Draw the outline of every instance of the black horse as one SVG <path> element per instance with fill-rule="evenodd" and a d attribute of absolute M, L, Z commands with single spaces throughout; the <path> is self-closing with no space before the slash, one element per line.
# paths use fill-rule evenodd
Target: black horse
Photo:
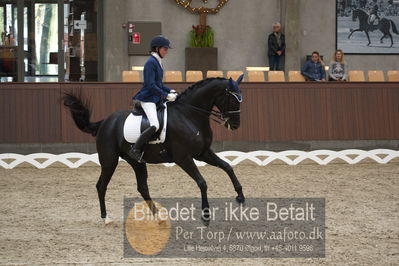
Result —
<path fill-rule="evenodd" d="M 381 19 L 377 25 L 370 25 L 369 22 L 369 15 L 364 11 L 360 9 L 357 9 L 352 11 L 352 20 L 355 21 L 357 20 L 355 19 L 359 19 L 359 28 L 351 31 L 348 37 L 348 39 L 351 37 L 354 32 L 360 31 L 364 31 L 368 39 L 368 43 L 367 45 L 368 47 L 371 43 L 369 35 L 369 31 L 380 30 L 383 34 L 384 35 L 380 38 L 380 42 L 383 43 L 383 39 L 387 37 L 390 37 L 391 41 L 391 48 L 393 45 L 393 38 L 391 32 L 390 34 L 391 27 L 392 25 L 392 30 L 395 34 L 399 34 L 395 24 L 392 20 L 384 18 Z"/>
<path fill-rule="evenodd" d="M 236 200 L 242 204 L 245 200 L 242 187 L 230 165 L 218 157 L 210 148 L 212 141 L 212 132 L 209 119 L 212 114 L 217 115 L 227 128 L 233 130 L 240 127 L 240 105 L 242 97 L 238 86 L 242 79 L 242 75 L 236 82 L 231 79 L 211 78 L 195 83 L 178 96 L 176 101 L 168 103 L 167 115 L 168 119 L 167 126 L 167 135 L 164 143 L 152 145 L 147 144 L 144 150 L 144 161 L 155 164 L 169 162 L 174 162 L 194 179 L 201 191 L 202 203 L 202 217 L 205 224 L 209 223 L 210 214 L 207 196 L 207 184 L 195 164 L 194 159 L 203 161 L 213 166 L 221 167 L 229 176 L 237 194 Z M 96 185 L 100 203 L 101 217 L 107 221 L 107 216 L 105 204 L 105 196 L 108 184 L 121 157 L 129 163 L 135 172 L 138 190 L 154 214 L 158 212 L 150 196 L 147 183 L 147 169 L 145 163 L 140 163 L 133 159 L 129 155 L 130 144 L 124 139 L 123 132 L 124 122 L 131 111 L 119 111 L 115 112 L 105 119 L 94 123 L 90 121 L 91 110 L 79 94 L 65 94 L 64 99 L 64 105 L 69 108 L 75 123 L 80 130 L 96 137 L 96 145 L 101 166 L 101 174 Z M 213 110 L 215 105 L 220 111 Z"/>

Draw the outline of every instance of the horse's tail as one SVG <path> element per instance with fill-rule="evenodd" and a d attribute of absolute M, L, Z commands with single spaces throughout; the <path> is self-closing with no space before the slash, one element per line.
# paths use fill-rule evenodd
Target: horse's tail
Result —
<path fill-rule="evenodd" d="M 90 133 L 92 136 L 96 136 L 99 128 L 103 120 L 96 122 L 90 122 L 91 111 L 89 106 L 89 102 L 86 100 L 84 100 L 80 94 L 69 93 L 65 93 L 63 100 L 64 105 L 70 110 L 73 119 L 77 127 L 82 131 L 86 133 Z"/>
<path fill-rule="evenodd" d="M 394 22 L 395 21 L 390 20 L 391 26 L 392 24 L 392 29 L 395 34 L 399 34 L 398 30 Z"/>

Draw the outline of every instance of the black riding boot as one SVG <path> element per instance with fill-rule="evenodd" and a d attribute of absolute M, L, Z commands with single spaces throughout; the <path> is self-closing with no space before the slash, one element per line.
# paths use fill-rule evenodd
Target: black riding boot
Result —
<path fill-rule="evenodd" d="M 143 154 L 144 154 L 143 150 L 143 146 L 148 142 L 155 133 L 156 132 L 156 128 L 154 126 L 150 126 L 152 127 L 147 128 L 139 137 L 135 144 L 133 145 L 132 146 L 130 152 L 129 150 L 129 155 L 133 157 L 136 160 L 141 163 L 145 163 L 145 162 L 142 158 Z"/>

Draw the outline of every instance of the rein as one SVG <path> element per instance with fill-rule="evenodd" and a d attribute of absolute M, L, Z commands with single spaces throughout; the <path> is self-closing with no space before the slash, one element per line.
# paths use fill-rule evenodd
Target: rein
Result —
<path fill-rule="evenodd" d="M 229 117 L 225 118 L 226 114 L 228 115 L 231 114 L 239 113 L 242 111 L 240 110 L 221 112 L 213 109 L 210 111 L 208 111 L 202 108 L 197 107 L 186 103 L 181 103 L 184 105 L 191 108 L 192 109 L 200 112 L 205 114 L 210 117 L 210 119 L 223 126 L 229 119 Z M 226 88 L 225 90 L 227 95 L 230 97 L 232 96 L 240 103 L 242 102 L 242 98 L 241 95 L 230 91 Z M 227 102 L 226 107 L 227 107 L 229 101 L 225 101 Z"/>
<path fill-rule="evenodd" d="M 210 111 L 191 105 L 186 103 L 180 103 L 194 110 L 198 111 L 202 113 L 206 116 L 209 116 L 211 120 L 212 120 L 221 125 L 223 125 L 227 120 L 223 118 L 223 117 L 222 113 L 218 111 L 213 109 Z"/>

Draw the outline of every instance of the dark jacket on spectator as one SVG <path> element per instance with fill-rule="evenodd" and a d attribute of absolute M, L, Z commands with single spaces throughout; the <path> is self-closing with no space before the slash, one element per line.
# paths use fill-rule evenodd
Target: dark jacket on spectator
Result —
<path fill-rule="evenodd" d="M 278 50 L 282 51 L 282 56 L 284 53 L 286 45 L 285 42 L 285 37 L 283 33 L 280 33 L 280 46 L 275 33 L 274 32 L 270 34 L 268 38 L 268 56 L 274 56 L 278 55 L 277 52 Z"/>
<path fill-rule="evenodd" d="M 308 60 L 302 68 L 301 74 L 307 78 L 308 79 L 313 81 L 325 79 L 326 78 L 326 74 L 324 68 L 324 67 L 319 61 L 315 63 L 311 60 Z"/>

